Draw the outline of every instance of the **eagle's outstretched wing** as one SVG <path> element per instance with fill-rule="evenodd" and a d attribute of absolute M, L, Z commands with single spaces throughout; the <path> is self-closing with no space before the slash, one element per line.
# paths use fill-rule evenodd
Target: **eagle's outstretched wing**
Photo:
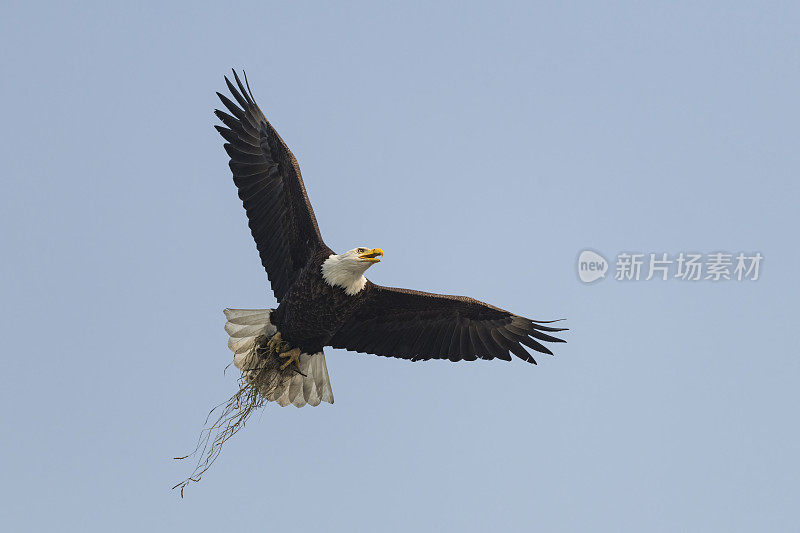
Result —
<path fill-rule="evenodd" d="M 329 344 L 336 348 L 413 360 L 448 359 L 452 361 L 501 358 L 510 361 L 510 352 L 530 363 L 537 363 L 522 346 L 526 346 L 538 352 L 552 354 L 550 350 L 538 342 L 566 342 L 545 333 L 563 331 L 567 328 L 545 327 L 544 322 L 527 319 L 468 297 L 442 295 L 376 285 L 368 281 L 362 303 L 351 318 L 334 336 Z"/>
<path fill-rule="evenodd" d="M 249 226 L 276 298 L 280 301 L 300 271 L 320 245 L 324 246 L 313 211 L 307 196 L 297 161 L 256 104 L 248 85 L 246 91 L 235 71 L 233 73 L 238 89 L 225 77 L 227 85 L 238 106 L 224 95 L 216 93 L 232 115 L 216 109 L 215 114 L 226 125 L 215 127 L 227 142 L 224 147 L 230 158 L 229 166 L 249 220 Z"/>

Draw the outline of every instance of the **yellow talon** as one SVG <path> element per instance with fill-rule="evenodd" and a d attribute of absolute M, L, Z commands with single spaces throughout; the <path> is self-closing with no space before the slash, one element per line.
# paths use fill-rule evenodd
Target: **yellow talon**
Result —
<path fill-rule="evenodd" d="M 281 334 L 278 330 L 268 341 L 267 346 L 270 352 L 274 353 L 279 352 L 282 347 L 283 343 Z"/>
<path fill-rule="evenodd" d="M 281 372 L 293 363 L 297 363 L 298 369 L 299 367 L 301 351 L 299 348 L 294 348 L 294 349 L 278 354 L 279 357 L 288 359 L 280 368 Z"/>

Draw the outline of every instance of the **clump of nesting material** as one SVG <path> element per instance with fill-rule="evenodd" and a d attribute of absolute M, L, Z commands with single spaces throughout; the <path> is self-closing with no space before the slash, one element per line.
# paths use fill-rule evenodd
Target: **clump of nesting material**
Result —
<path fill-rule="evenodd" d="M 196 456 L 198 460 L 191 476 L 172 488 L 180 488 L 182 497 L 184 488 L 192 482 L 197 482 L 220 455 L 224 443 L 242 429 L 251 415 L 272 400 L 282 406 L 293 405 L 300 407 L 307 405 L 318 405 L 322 400 L 333 404 L 333 397 L 328 375 L 324 354 L 300 354 L 299 361 L 286 365 L 287 360 L 279 356 L 288 350 L 288 345 L 281 340 L 274 325 L 269 320 L 271 310 L 242 310 L 226 309 L 226 331 L 230 334 L 229 347 L 234 353 L 234 366 L 241 371 L 236 392 L 225 402 L 212 409 L 207 417 L 195 450 L 187 456 L 175 458 L 184 459 Z"/>

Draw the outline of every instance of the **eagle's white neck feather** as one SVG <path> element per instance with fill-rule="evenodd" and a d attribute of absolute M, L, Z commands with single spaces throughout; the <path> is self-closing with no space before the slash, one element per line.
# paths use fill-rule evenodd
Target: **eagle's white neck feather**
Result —
<path fill-rule="evenodd" d="M 329 285 L 336 286 L 343 288 L 346 294 L 352 296 L 358 294 L 365 287 L 367 280 L 362 273 L 371 265 L 357 260 L 347 254 L 338 255 L 332 254 L 323 263 L 321 269 L 323 278 Z"/>

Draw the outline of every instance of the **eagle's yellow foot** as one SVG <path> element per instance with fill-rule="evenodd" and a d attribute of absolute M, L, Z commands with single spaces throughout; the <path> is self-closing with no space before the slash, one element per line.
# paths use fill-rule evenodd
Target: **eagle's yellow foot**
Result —
<path fill-rule="evenodd" d="M 282 371 L 286 368 L 293 363 L 297 363 L 298 369 L 299 366 L 301 351 L 298 347 L 293 349 L 279 354 L 277 355 L 281 358 L 285 358 L 288 360 L 281 365 L 280 370 Z"/>
<path fill-rule="evenodd" d="M 270 353 L 279 353 L 285 348 L 285 344 L 282 340 L 281 333 L 278 331 L 270 338 L 267 344 L 268 349 Z"/>

